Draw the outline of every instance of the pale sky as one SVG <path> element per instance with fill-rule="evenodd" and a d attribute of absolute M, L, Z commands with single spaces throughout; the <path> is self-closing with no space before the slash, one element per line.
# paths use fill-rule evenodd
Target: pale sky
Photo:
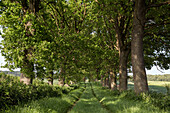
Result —
<path fill-rule="evenodd" d="M 164 72 L 165 73 L 163 73 L 157 70 L 157 69 L 154 65 L 154 68 L 153 66 L 151 70 L 147 70 L 146 68 L 146 73 L 149 74 L 155 75 L 166 74 L 170 74 L 170 69 L 168 70 L 160 70 Z M 0 52 L 0 70 L 2 71 L 9 70 L 5 68 L 1 68 L 1 65 L 2 67 L 5 63 L 5 60 L 1 53 L 1 49 Z M 0 35 L 0 44 L 3 39 L 1 37 Z M 16 71 L 21 70 L 19 69 L 15 69 L 17 70 L 13 70 Z M 160 69 L 159 66 L 158 68 Z M 0 28 L 0 30 L 1 30 L 1 29 Z"/>

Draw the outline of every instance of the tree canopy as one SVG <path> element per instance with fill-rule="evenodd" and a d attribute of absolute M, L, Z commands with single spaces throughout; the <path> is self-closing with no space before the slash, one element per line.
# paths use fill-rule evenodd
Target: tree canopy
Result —
<path fill-rule="evenodd" d="M 122 91 L 127 89 L 127 70 L 134 66 L 133 61 L 138 53 L 144 55 L 143 60 L 138 59 L 143 65 L 141 69 L 137 70 L 133 67 L 136 73 L 145 68 L 150 68 L 154 65 L 159 66 L 163 69 L 169 69 L 169 34 L 169 15 L 168 11 L 169 7 L 169 1 L 161 0 L 149 0 L 143 2 L 143 9 L 139 9 L 138 3 L 140 3 L 140 0 L 114 0 L 116 1 L 108 0 L 61 0 L 4 0 L 0 2 L 0 24 L 3 29 L 2 39 L 3 39 L 1 51 L 6 60 L 6 65 L 4 66 L 10 69 L 21 68 L 21 71 L 24 75 L 32 80 L 36 77 L 42 78 L 46 77 L 53 81 L 56 75 L 58 79 L 62 79 L 64 83 L 68 83 L 70 80 L 76 82 L 83 80 L 86 76 L 90 79 L 101 78 L 101 75 L 112 79 L 117 77 L 111 75 L 114 73 L 119 75 L 119 90 Z M 137 47 L 130 45 L 138 44 L 134 40 L 140 31 L 142 37 L 139 37 L 139 44 L 144 44 Z M 141 25 L 141 30 L 137 26 Z M 133 60 L 131 64 L 130 58 Z M 135 20 L 137 18 L 141 21 Z M 138 64 L 135 60 L 134 63 Z M 134 50 L 138 48 L 140 50 Z"/>

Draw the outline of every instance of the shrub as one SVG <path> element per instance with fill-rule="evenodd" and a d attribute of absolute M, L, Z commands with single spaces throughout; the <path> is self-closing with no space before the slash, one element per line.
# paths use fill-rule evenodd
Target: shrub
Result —
<path fill-rule="evenodd" d="M 19 81 L 19 77 L 11 76 L 3 74 L 0 74 L 0 105 L 0 109 L 9 107 L 10 105 L 14 105 L 18 104 L 22 102 L 27 102 L 31 100 L 34 100 L 46 97 L 55 97 L 60 96 L 63 94 L 61 93 L 66 93 L 66 94 L 70 92 L 70 91 L 74 89 L 73 87 L 67 87 L 51 86 L 45 83 L 37 82 L 32 85 L 27 85 Z"/>

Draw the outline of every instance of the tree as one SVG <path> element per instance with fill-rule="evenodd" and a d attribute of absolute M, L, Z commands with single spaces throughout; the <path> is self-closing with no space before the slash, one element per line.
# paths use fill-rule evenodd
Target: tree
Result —
<path fill-rule="evenodd" d="M 105 30 L 104 27 L 100 32 L 100 34 L 102 30 L 106 32 L 102 32 L 102 35 L 104 40 L 106 44 L 110 49 L 114 50 L 116 49 L 119 53 L 119 81 L 120 85 L 119 89 L 120 91 L 127 90 L 127 74 L 128 60 L 130 52 L 131 46 L 130 48 L 131 40 L 130 35 L 132 35 L 128 32 L 131 32 L 131 28 L 132 24 L 131 25 L 132 19 L 132 7 L 133 3 L 129 0 L 130 1 L 122 1 L 124 0 L 116 1 L 112 1 L 106 0 L 108 1 L 102 1 L 96 0 L 96 1 L 98 5 L 98 9 L 99 9 L 101 13 L 100 18 L 104 19 L 103 20 L 103 25 L 105 26 Z M 99 26 L 98 28 L 100 28 Z M 110 13 L 111 12 L 113 13 Z"/>
<path fill-rule="evenodd" d="M 146 74 L 144 62 L 143 45 L 144 29 L 145 21 L 146 21 L 145 17 L 146 11 L 146 7 L 145 0 L 136 0 L 135 5 L 134 13 L 133 26 L 132 34 L 131 49 L 131 53 L 132 65 L 134 81 L 134 89 L 137 94 L 141 93 L 142 92 L 148 92 L 148 86 Z"/>

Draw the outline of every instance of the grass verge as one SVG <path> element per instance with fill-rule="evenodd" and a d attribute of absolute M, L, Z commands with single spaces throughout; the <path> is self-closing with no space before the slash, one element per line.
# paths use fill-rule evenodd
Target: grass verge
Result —
<path fill-rule="evenodd" d="M 112 91 L 108 89 L 105 89 L 98 85 L 94 85 L 93 83 L 93 89 L 96 96 L 105 107 L 108 107 L 106 108 L 111 110 L 110 111 L 114 113 L 114 112 L 117 113 L 169 113 L 169 111 L 162 110 L 157 107 L 156 107 L 151 104 L 144 101 L 133 100 L 128 98 L 127 96 L 126 98 L 126 91 L 125 93 L 121 93 L 121 94 L 117 91 Z"/>
<path fill-rule="evenodd" d="M 0 112 L 5 113 L 67 113 L 70 108 L 71 108 L 78 99 L 82 93 L 85 88 L 85 84 L 84 86 L 83 83 L 79 89 L 76 89 L 72 91 L 67 95 L 63 95 L 62 97 L 44 98 L 39 100 L 33 101 L 29 102 L 31 103 L 17 105 L 7 110 L 3 111 Z"/>

